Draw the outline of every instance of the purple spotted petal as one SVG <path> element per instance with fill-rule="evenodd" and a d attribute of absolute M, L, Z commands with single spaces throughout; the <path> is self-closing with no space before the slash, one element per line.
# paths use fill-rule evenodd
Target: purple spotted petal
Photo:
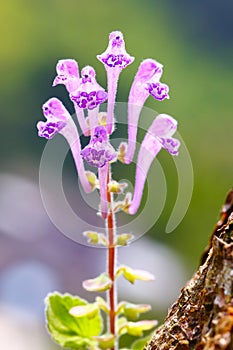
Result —
<path fill-rule="evenodd" d="M 57 75 L 55 79 L 54 78 L 53 86 L 55 86 L 59 84 L 63 84 L 65 85 L 68 92 L 70 93 L 78 88 L 79 84 L 80 84 L 79 79 L 79 71 L 78 64 L 75 60 L 71 59 L 62 59 L 64 60 L 59 60 L 56 67 Z"/>
<path fill-rule="evenodd" d="M 38 132 L 38 136 L 43 137 L 44 137 L 47 139 L 51 139 L 58 133 L 66 126 L 66 122 L 60 121 L 56 122 L 52 122 L 46 121 L 48 122 L 38 122 L 37 124 Z"/>
<path fill-rule="evenodd" d="M 86 109 L 93 109 L 107 100 L 107 94 L 105 91 L 101 90 L 97 91 L 93 91 L 88 94 L 87 92 L 78 92 L 76 96 L 72 96 L 71 99 L 71 100 L 75 102 L 79 108 Z"/>
<path fill-rule="evenodd" d="M 134 57 L 131 56 L 126 52 L 124 39 L 122 33 L 118 31 L 110 32 L 109 39 L 109 43 L 107 48 L 105 52 L 96 57 L 104 64 L 107 74 L 108 88 L 108 99 L 107 122 L 106 120 L 108 134 L 112 133 L 114 129 L 114 108 L 117 90 L 118 81 L 121 71 L 134 61 Z"/>
<path fill-rule="evenodd" d="M 158 138 L 158 139 L 161 143 L 164 148 L 172 155 L 178 155 L 179 151 L 178 150 L 180 146 L 180 141 L 174 138 Z"/>
<path fill-rule="evenodd" d="M 103 167 L 106 163 L 110 162 L 116 159 L 117 155 L 114 149 L 111 145 L 107 143 L 103 143 L 95 147 L 95 149 L 93 145 L 89 146 L 89 145 L 84 148 L 81 152 L 81 154 L 86 161 L 91 166 L 99 168 Z"/>
<path fill-rule="evenodd" d="M 96 126 L 94 134 L 91 140 L 91 142 L 93 145 L 99 142 L 99 143 L 103 143 L 103 142 L 107 141 L 107 133 L 105 127 L 101 126 L 97 127 Z"/>
<path fill-rule="evenodd" d="M 89 165 L 100 168 L 104 166 L 105 164 L 110 162 L 116 159 L 117 157 L 117 153 L 115 150 L 108 141 L 107 138 L 107 133 L 105 128 L 101 126 L 96 128 L 94 134 L 91 139 L 89 144 L 81 151 L 81 154 L 86 161 L 87 161 Z"/>
<path fill-rule="evenodd" d="M 107 56 L 102 58 L 102 62 L 109 67 L 115 67 L 124 68 L 132 62 L 132 60 L 125 55 L 121 54 L 116 55 L 112 54 L 108 54 Z"/>
<path fill-rule="evenodd" d="M 168 85 L 158 82 L 156 83 L 148 83 L 147 87 L 146 88 L 150 94 L 151 96 L 160 101 L 161 101 L 165 99 L 169 99 L 169 94 L 168 96 L 169 89 Z"/>

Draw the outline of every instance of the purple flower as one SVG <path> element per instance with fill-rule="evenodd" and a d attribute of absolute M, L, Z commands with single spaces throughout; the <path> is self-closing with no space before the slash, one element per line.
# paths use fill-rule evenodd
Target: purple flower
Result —
<path fill-rule="evenodd" d="M 161 101 L 167 98 L 168 100 L 169 98 L 169 94 L 168 96 L 169 89 L 168 85 L 158 82 L 156 83 L 148 83 L 147 89 L 151 96 L 160 101 Z"/>
<path fill-rule="evenodd" d="M 88 66 L 86 66 L 86 67 L 82 69 L 81 76 L 82 76 L 80 85 L 79 86 L 77 90 L 72 92 L 70 95 L 71 99 L 79 108 L 83 109 L 87 109 L 91 110 L 95 108 L 100 104 L 101 104 L 107 100 L 107 94 L 101 86 L 96 82 L 95 75 L 95 71 L 92 67 Z"/>
<path fill-rule="evenodd" d="M 71 59 L 65 59 L 63 60 L 59 60 L 56 67 L 57 73 L 58 74 L 54 80 L 53 85 L 54 86 L 58 85 L 59 84 L 63 84 L 65 85 L 68 92 L 71 93 L 76 90 L 79 86 L 80 84 L 80 80 L 78 64 L 75 60 Z M 74 105 L 79 123 L 81 128 L 84 135 L 88 135 L 88 129 L 86 121 L 84 115 L 83 110 L 79 109 L 76 108 L 76 105 Z"/>
<path fill-rule="evenodd" d="M 86 192 L 90 192 L 94 189 L 89 182 L 86 175 L 83 163 L 83 160 L 80 154 L 81 148 L 78 131 L 76 126 L 74 122 L 69 113 L 60 100 L 56 98 L 51 98 L 43 105 L 42 109 L 45 116 L 47 120 L 45 123 L 41 121 L 37 123 L 38 135 L 47 139 L 51 139 L 55 134 L 59 133 L 63 135 L 66 139 L 71 149 L 72 154 L 76 165 L 77 171 L 79 175 L 81 184 Z"/>
<path fill-rule="evenodd" d="M 55 86 L 59 84 L 63 84 L 65 85 L 68 92 L 70 93 L 78 88 L 78 87 L 80 83 L 78 63 L 75 60 L 71 59 L 62 59 L 64 60 L 59 60 L 56 67 L 57 75 L 53 82 L 53 86 Z"/>
<path fill-rule="evenodd" d="M 98 125 L 98 119 L 99 105 L 106 101 L 108 96 L 104 89 L 97 83 L 95 78 L 96 74 L 94 69 L 90 66 L 87 66 L 82 69 L 81 74 L 81 82 L 79 88 L 70 95 L 70 97 L 73 102 L 75 106 L 76 112 L 84 135 L 88 135 L 86 121 L 84 121 L 84 116 L 82 110 L 87 109 L 88 110 L 89 126 L 89 130 L 92 136 L 95 129 Z"/>
<path fill-rule="evenodd" d="M 80 152 L 83 157 L 88 163 L 90 165 L 94 167 L 100 168 L 104 166 L 108 163 L 113 161 L 117 159 L 117 153 L 115 150 L 108 141 L 107 134 L 105 127 L 101 126 L 95 128 L 94 134 L 90 141 L 90 143 Z"/>
<path fill-rule="evenodd" d="M 108 100 L 107 123 L 107 130 L 110 135 L 114 129 L 114 106 L 116 97 L 117 87 L 119 76 L 123 68 L 125 68 L 134 61 L 134 57 L 131 56 L 126 52 L 124 39 L 122 33 L 118 31 L 112 31 L 109 36 L 109 43 L 107 48 L 105 52 L 100 55 L 97 55 L 97 57 L 104 65 L 107 73 L 108 87 Z"/>
<path fill-rule="evenodd" d="M 110 33 L 109 38 L 109 43 L 107 48 L 105 52 L 100 55 L 97 55 L 97 58 L 105 65 L 106 69 L 111 68 L 117 68 L 121 69 L 121 70 L 134 61 L 134 57 L 132 57 L 126 52 L 124 38 L 123 39 L 123 34 L 119 31 L 114 31 Z"/>
<path fill-rule="evenodd" d="M 66 125 L 66 123 L 62 121 L 52 122 L 48 122 L 50 121 L 44 122 L 41 121 L 37 123 L 38 133 L 38 134 L 40 137 L 44 137 L 47 139 L 52 139 L 54 135 L 55 135 L 61 131 Z"/>
<path fill-rule="evenodd" d="M 139 208 L 142 196 L 147 174 L 152 162 L 163 146 L 171 155 L 178 155 L 178 151 L 180 144 L 178 140 L 171 137 L 175 132 L 177 128 L 177 121 L 171 117 L 165 114 L 161 114 L 154 120 L 145 136 L 140 148 L 137 161 L 136 169 L 135 186 L 134 194 L 133 199 L 130 205 L 128 210 L 129 214 L 135 214 Z"/>
<path fill-rule="evenodd" d="M 150 94 L 155 98 L 160 101 L 168 97 L 168 93 L 169 89 L 167 85 L 160 83 L 160 79 L 162 75 L 163 69 L 163 65 L 156 61 L 151 59 L 145 59 L 140 65 L 131 88 L 129 96 L 128 113 L 128 144 L 127 151 L 124 158 L 125 163 L 128 164 L 132 162 L 135 150 L 137 133 L 137 129 L 139 117 L 143 106 L 146 100 Z"/>

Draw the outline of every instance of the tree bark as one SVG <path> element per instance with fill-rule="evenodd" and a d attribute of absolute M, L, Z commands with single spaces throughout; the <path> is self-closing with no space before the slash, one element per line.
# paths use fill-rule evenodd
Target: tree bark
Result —
<path fill-rule="evenodd" d="M 233 191 L 231 189 L 222 208 L 220 218 L 210 238 L 209 244 L 201 259 L 201 264 L 197 271 L 192 278 L 182 290 L 178 299 L 171 308 L 163 324 L 155 331 L 151 340 L 143 349 L 146 350 L 233 350 Z"/>

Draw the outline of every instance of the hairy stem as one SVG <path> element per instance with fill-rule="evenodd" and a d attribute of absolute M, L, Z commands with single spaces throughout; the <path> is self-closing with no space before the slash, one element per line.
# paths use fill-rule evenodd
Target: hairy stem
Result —
<path fill-rule="evenodd" d="M 116 336 L 117 336 L 116 331 L 116 305 L 117 301 L 116 286 L 115 276 L 116 264 L 116 248 L 114 245 L 116 232 L 115 223 L 115 213 L 113 212 L 112 205 L 113 199 L 113 195 L 108 189 L 107 194 L 107 199 L 109 206 L 109 211 L 108 216 L 106 220 L 108 239 L 109 244 L 108 247 L 108 261 L 107 265 L 108 271 L 109 276 L 112 281 L 112 285 L 108 292 L 109 307 L 110 311 L 109 320 L 109 332 Z M 109 174 L 108 183 L 111 179 L 111 168 L 109 164 Z M 116 340 L 115 347 L 110 350 L 115 350 L 118 348 Z"/>

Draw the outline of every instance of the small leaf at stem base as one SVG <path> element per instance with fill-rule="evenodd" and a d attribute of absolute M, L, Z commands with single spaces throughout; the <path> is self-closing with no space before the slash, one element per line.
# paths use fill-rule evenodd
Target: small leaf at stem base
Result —
<path fill-rule="evenodd" d="M 112 334 L 104 334 L 100 336 L 98 336 L 92 337 L 98 342 L 98 346 L 102 349 L 108 349 L 113 348 L 115 343 L 116 337 Z"/>
<path fill-rule="evenodd" d="M 146 331 L 151 329 L 158 325 L 158 321 L 156 320 L 143 320 L 145 321 L 133 322 L 128 322 L 127 326 L 127 330 L 129 334 L 136 336 L 141 336 L 143 335 L 143 331 Z"/>
<path fill-rule="evenodd" d="M 87 280 L 83 282 L 83 288 L 91 292 L 103 292 L 111 288 L 112 284 L 112 282 L 108 275 L 109 274 L 103 273 L 97 277 L 96 278 Z"/>
<path fill-rule="evenodd" d="M 108 243 L 106 238 L 104 234 L 95 232 L 93 231 L 87 231 L 83 232 L 83 235 L 88 238 L 88 243 L 91 244 L 96 245 L 100 245 L 107 246 Z"/>
<path fill-rule="evenodd" d="M 143 331 L 151 330 L 153 328 L 158 324 L 158 321 L 154 320 L 142 320 L 144 321 L 132 322 L 128 322 L 125 326 L 127 333 L 131 335 L 139 337 L 143 335 Z"/>
<path fill-rule="evenodd" d="M 148 304 L 134 304 L 126 302 L 123 302 L 119 304 L 117 312 L 119 315 L 119 313 L 123 313 L 127 318 L 128 319 L 134 320 L 138 318 L 140 314 L 145 313 L 151 310 L 151 306 Z"/>
<path fill-rule="evenodd" d="M 126 246 L 129 242 L 130 241 L 134 238 L 134 235 L 132 234 L 126 233 L 122 233 L 124 234 L 121 234 L 117 236 L 116 245 L 119 246 Z"/>
<path fill-rule="evenodd" d="M 135 280 L 148 281 L 152 281 L 156 278 L 152 274 L 144 270 L 134 270 L 131 268 L 127 266 L 123 266 L 123 265 L 119 267 L 116 273 L 116 278 L 123 274 L 124 278 L 127 279 L 130 283 L 134 284 Z"/>
<path fill-rule="evenodd" d="M 98 296 L 97 296 L 95 300 L 96 300 L 96 304 L 98 305 L 99 309 L 103 310 L 106 314 L 109 314 L 109 309 L 107 303 L 102 297 Z"/>
<path fill-rule="evenodd" d="M 79 306 L 75 306 L 70 309 L 69 312 L 71 315 L 77 318 L 86 317 L 86 316 L 90 319 L 92 318 L 98 313 L 99 309 L 97 304 L 93 303 L 94 304 L 90 304 Z"/>

